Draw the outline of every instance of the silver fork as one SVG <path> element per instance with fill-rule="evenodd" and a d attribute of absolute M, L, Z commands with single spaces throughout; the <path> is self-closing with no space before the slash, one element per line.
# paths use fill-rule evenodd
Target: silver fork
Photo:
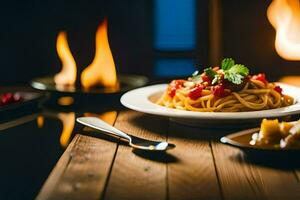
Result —
<path fill-rule="evenodd" d="M 127 134 L 114 127 L 98 118 L 94 117 L 79 117 L 76 121 L 84 125 L 95 129 L 109 133 L 113 135 L 118 136 L 128 141 L 130 146 L 137 149 L 152 151 L 164 151 L 175 147 L 175 145 L 166 142 L 158 141 L 153 141 L 140 138 Z"/>

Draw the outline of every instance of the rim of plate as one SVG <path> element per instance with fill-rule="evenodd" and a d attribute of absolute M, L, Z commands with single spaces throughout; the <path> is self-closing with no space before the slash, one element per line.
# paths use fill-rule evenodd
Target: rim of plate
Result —
<path fill-rule="evenodd" d="M 149 97 L 165 90 L 168 84 L 160 84 L 148 86 L 132 90 L 127 92 L 122 96 L 120 100 L 123 105 L 128 108 L 137 111 L 149 114 L 164 116 L 175 118 L 196 119 L 222 119 L 226 120 L 231 119 L 258 119 L 270 117 L 281 117 L 300 113 L 300 88 L 286 84 L 277 82 L 276 84 L 283 88 L 284 94 L 292 96 L 295 100 L 295 104 L 288 106 L 280 108 L 265 110 L 258 111 L 236 112 L 201 112 L 181 110 L 170 108 L 164 107 L 156 104 L 150 101 Z"/>

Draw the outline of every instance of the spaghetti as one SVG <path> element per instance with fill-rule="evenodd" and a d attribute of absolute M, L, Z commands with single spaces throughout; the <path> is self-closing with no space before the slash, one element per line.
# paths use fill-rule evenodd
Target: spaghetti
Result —
<path fill-rule="evenodd" d="M 167 107 L 172 108 L 191 111 L 206 112 L 230 112 L 253 111 L 278 108 L 294 104 L 294 99 L 287 95 L 282 94 L 282 89 L 274 83 L 269 83 L 265 78 L 265 74 L 260 74 L 252 76 L 247 75 L 240 80 L 243 81 L 236 85 L 223 77 L 226 77 L 224 70 L 217 67 L 211 70 L 215 72 L 213 76 L 209 76 L 208 70 L 197 77 L 199 78 L 195 80 L 195 76 L 186 80 L 173 80 L 161 97 L 157 102 L 157 104 Z M 214 84 L 212 83 L 216 76 L 220 76 Z"/>

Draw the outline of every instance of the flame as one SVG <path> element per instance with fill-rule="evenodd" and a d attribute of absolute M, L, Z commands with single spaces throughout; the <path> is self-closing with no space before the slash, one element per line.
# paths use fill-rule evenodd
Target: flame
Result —
<path fill-rule="evenodd" d="M 76 80 L 76 76 L 77 72 L 76 63 L 73 57 L 68 44 L 67 40 L 67 36 L 66 32 L 61 31 L 58 35 L 56 49 L 57 47 L 57 52 L 62 64 L 62 69 L 59 73 L 55 75 L 54 80 L 57 85 L 74 85 Z"/>
<path fill-rule="evenodd" d="M 269 7 L 267 11 L 267 15 L 270 22 L 276 31 L 275 48 L 278 54 L 283 58 L 287 60 L 300 60 L 300 7 L 299 0 L 273 0 Z"/>
<path fill-rule="evenodd" d="M 105 21 L 99 26 L 97 31 L 96 34 L 96 41 L 95 56 L 93 62 L 82 72 L 81 77 L 81 83 L 84 88 L 89 88 L 96 85 L 102 85 L 105 87 L 113 87 L 117 85 L 117 80 L 115 66 L 112 54 L 110 48 L 108 40 L 107 29 L 107 20 L 103 20 Z"/>

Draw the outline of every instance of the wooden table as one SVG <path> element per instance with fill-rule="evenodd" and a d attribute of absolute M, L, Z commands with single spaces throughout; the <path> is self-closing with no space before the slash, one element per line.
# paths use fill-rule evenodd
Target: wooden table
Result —
<path fill-rule="evenodd" d="M 171 150 L 166 154 L 149 154 L 134 151 L 122 141 L 108 137 L 100 133 L 85 129 L 77 133 L 49 176 L 36 199 L 148 199 L 152 200 L 167 199 L 245 199 L 300 199 L 300 171 L 295 167 L 285 168 L 255 164 L 248 161 L 238 149 L 221 144 L 217 141 L 221 136 L 233 131 L 192 128 L 171 122 L 167 119 L 143 114 L 132 111 L 120 111 L 113 121 L 114 126 L 124 131 L 140 137 L 157 140 L 165 140 L 176 145 L 175 149 Z"/>

